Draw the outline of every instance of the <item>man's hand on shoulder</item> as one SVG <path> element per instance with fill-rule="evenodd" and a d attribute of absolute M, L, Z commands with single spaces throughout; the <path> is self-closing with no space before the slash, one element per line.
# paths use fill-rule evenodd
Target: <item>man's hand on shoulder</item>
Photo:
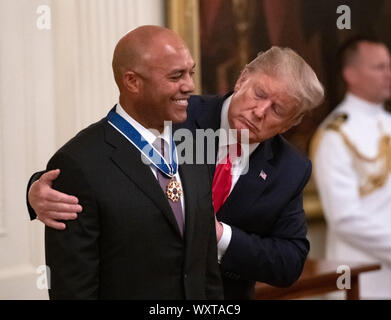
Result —
<path fill-rule="evenodd" d="M 68 195 L 55 190 L 52 187 L 52 183 L 60 175 L 60 170 L 56 169 L 47 172 L 42 175 L 39 180 L 35 181 L 32 185 L 28 193 L 28 200 L 31 206 L 37 214 L 37 218 L 47 226 L 55 229 L 62 230 L 66 228 L 65 223 L 60 222 L 57 220 L 73 220 L 77 218 L 77 213 L 81 212 L 82 208 L 78 203 L 77 197 Z"/>

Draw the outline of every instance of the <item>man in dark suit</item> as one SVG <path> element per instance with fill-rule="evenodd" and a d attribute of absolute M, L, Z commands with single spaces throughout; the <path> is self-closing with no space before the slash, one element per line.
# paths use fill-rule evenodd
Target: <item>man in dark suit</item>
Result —
<path fill-rule="evenodd" d="M 75 195 L 83 206 L 83 213 L 75 220 L 67 222 L 66 230 L 62 231 L 47 227 L 45 231 L 46 260 L 51 272 L 49 295 L 51 299 L 219 299 L 223 297 L 220 274 L 217 261 L 215 225 L 211 203 L 209 172 L 207 166 L 180 165 L 178 172 L 173 160 L 177 157 L 171 134 L 164 125 L 164 121 L 183 122 L 186 118 L 187 99 L 194 88 L 192 77 L 194 62 L 183 40 L 173 32 L 164 28 L 152 26 L 144 26 L 129 32 L 118 43 L 114 51 L 113 68 L 115 79 L 120 91 L 119 103 L 111 110 L 107 117 L 83 130 L 56 152 L 48 163 L 47 170 L 60 168 L 61 173 L 52 186 L 56 189 Z M 150 146 L 149 152 L 153 150 L 156 141 L 161 148 L 156 153 L 146 152 L 146 146 Z"/>
<path fill-rule="evenodd" d="M 220 129 L 220 133 L 227 133 L 231 129 L 237 129 L 237 138 L 231 136 L 228 140 L 219 138 L 215 154 L 217 166 L 212 163 L 211 168 L 213 175 L 213 202 L 216 215 L 216 234 L 218 241 L 218 253 L 224 284 L 224 294 L 226 299 L 235 299 L 252 298 L 255 281 L 261 281 L 276 286 L 290 286 L 300 275 L 310 246 L 306 238 L 306 228 L 302 197 L 302 191 L 311 174 L 311 163 L 279 135 L 300 122 L 305 113 L 320 104 L 323 97 L 323 88 L 312 69 L 293 50 L 274 47 L 259 56 L 246 66 L 236 84 L 233 92 L 223 97 L 215 96 L 192 96 L 189 101 L 187 120 L 176 127 L 190 129 L 193 133 L 198 129 Z M 70 196 L 56 193 L 49 188 L 52 174 L 48 171 L 46 180 L 37 183 L 29 193 L 30 201 L 45 219 L 50 219 L 48 200 L 57 196 L 63 198 L 52 209 L 76 212 L 76 208 L 72 207 Z M 247 138 L 247 144 L 237 144 Z M 250 164 L 246 173 L 246 163 Z M 235 151 L 231 154 L 232 146 Z"/>
<path fill-rule="evenodd" d="M 305 214 L 303 208 L 302 191 L 311 176 L 311 163 L 283 138 L 279 135 L 300 122 L 304 114 L 321 103 L 324 93 L 323 88 L 315 74 L 302 58 L 290 49 L 274 47 L 259 56 L 246 66 L 236 83 L 234 92 L 223 97 L 217 96 L 191 96 L 189 103 L 187 122 L 179 125 L 193 130 L 209 128 L 222 131 L 216 151 L 217 165 L 211 165 L 211 170 L 214 174 L 213 187 L 214 206 L 217 219 L 216 223 L 220 266 L 222 271 L 225 299 L 252 298 L 256 280 L 275 286 L 282 287 L 290 286 L 300 276 L 309 248 L 309 244 L 306 238 Z M 222 176 L 226 169 L 227 156 L 232 150 L 231 146 L 242 140 L 241 132 L 246 133 L 249 142 L 246 152 L 237 158 L 234 150 L 230 168 L 231 174 L 227 181 Z M 234 127 L 239 137 L 231 136 L 227 132 Z"/>

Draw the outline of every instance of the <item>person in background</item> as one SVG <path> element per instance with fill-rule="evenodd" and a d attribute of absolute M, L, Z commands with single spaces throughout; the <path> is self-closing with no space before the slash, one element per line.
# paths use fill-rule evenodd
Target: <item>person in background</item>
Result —
<path fill-rule="evenodd" d="M 339 55 L 342 77 L 346 85 L 346 94 L 344 99 L 319 127 L 312 141 L 311 150 L 314 167 L 314 175 L 328 227 L 326 255 L 329 260 L 377 263 L 382 264 L 382 270 L 366 273 L 360 276 L 360 293 L 362 298 L 391 298 L 391 146 L 390 142 L 391 132 L 391 116 L 384 108 L 385 101 L 391 97 L 391 64 L 389 51 L 385 44 L 373 38 L 359 36 L 350 39 L 341 46 Z"/>

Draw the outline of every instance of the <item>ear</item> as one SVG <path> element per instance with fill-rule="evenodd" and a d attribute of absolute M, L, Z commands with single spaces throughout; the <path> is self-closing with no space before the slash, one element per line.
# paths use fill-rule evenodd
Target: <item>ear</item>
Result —
<path fill-rule="evenodd" d="M 343 69 L 342 74 L 343 78 L 348 85 L 350 84 L 354 84 L 356 81 L 357 76 L 357 72 L 356 72 L 355 68 L 348 66 Z"/>
<path fill-rule="evenodd" d="M 135 72 L 131 71 L 127 71 L 123 74 L 122 79 L 123 85 L 126 90 L 132 93 L 138 93 L 140 90 L 141 84 L 141 80 L 140 78 Z"/>
<path fill-rule="evenodd" d="M 241 74 L 237 81 L 236 82 L 234 89 L 235 92 L 239 90 L 244 82 L 248 79 L 249 73 L 250 72 L 246 69 L 244 69 L 241 73 Z"/>

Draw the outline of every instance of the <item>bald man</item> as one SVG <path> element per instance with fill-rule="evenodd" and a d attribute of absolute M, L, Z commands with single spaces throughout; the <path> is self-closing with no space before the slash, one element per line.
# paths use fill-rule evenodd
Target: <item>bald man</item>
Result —
<path fill-rule="evenodd" d="M 47 165 L 47 170 L 59 168 L 61 172 L 53 184 L 54 189 L 77 196 L 84 209 L 76 220 L 67 221 L 65 230 L 61 231 L 46 226 L 45 233 L 46 260 L 51 272 L 49 295 L 52 299 L 222 299 L 222 286 L 217 260 L 216 235 L 210 189 L 211 185 L 207 166 L 176 165 L 177 154 L 170 130 L 164 127 L 164 121 L 183 122 L 186 118 L 187 100 L 194 88 L 192 77 L 195 63 L 182 39 L 170 30 L 154 26 L 144 26 L 128 33 L 119 41 L 114 51 L 113 64 L 114 77 L 120 92 L 119 101 L 106 117 L 83 130 L 56 152 Z"/>

